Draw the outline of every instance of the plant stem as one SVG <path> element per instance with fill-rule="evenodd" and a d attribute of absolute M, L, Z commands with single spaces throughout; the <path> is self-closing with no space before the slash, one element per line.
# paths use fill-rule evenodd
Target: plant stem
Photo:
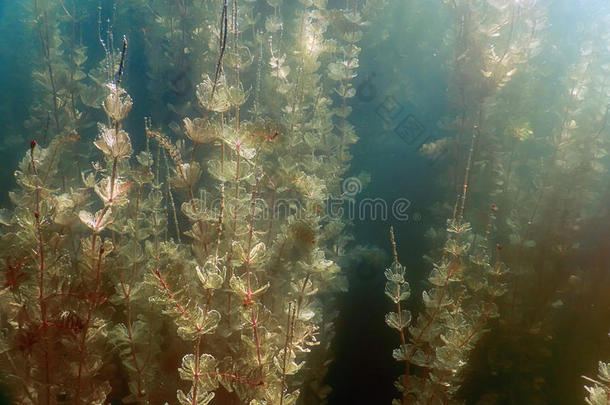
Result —
<path fill-rule="evenodd" d="M 286 377 L 286 366 L 288 351 L 291 350 L 293 330 L 293 323 L 296 316 L 296 308 L 292 308 L 292 302 L 289 302 L 288 313 L 288 320 L 286 328 L 286 338 L 284 346 L 283 361 L 282 373 L 280 391 L 280 405 L 283 405 L 284 395 L 284 390 L 286 387 L 285 381 Z"/>
<path fill-rule="evenodd" d="M 101 271 L 103 255 L 104 251 L 103 247 L 100 247 L 97 259 L 96 273 L 94 286 L 95 286 L 93 297 L 90 299 L 85 322 L 82 331 L 82 337 L 79 346 L 79 362 L 76 386 L 76 391 L 74 399 L 74 404 L 79 405 L 82 387 L 82 378 L 84 363 L 86 355 L 86 340 L 92 316 L 94 311 L 99 304 L 99 292 L 101 277 Z M 96 235 L 95 232 L 92 241 L 92 251 L 94 248 Z"/>
<path fill-rule="evenodd" d="M 192 390 L 193 394 L 192 399 L 191 405 L 198 405 L 198 382 L 200 375 L 199 366 L 200 368 L 200 352 L 201 334 L 198 334 L 196 340 L 194 347 L 195 353 L 195 368 L 193 377 Z"/>
<path fill-rule="evenodd" d="M 402 310 L 400 301 L 396 302 L 397 315 L 398 323 L 400 327 L 399 332 L 401 344 L 401 349 L 405 357 L 407 356 L 406 340 L 403 328 L 402 317 Z M 407 404 L 408 391 L 407 390 L 408 382 L 408 378 L 410 371 L 410 361 L 407 359 L 405 363 L 405 374 L 403 383 L 404 385 L 404 389 L 402 397 L 402 404 L 405 405 Z M 399 261 L 397 251 L 397 246 L 394 234 L 393 227 L 390 227 L 390 239 L 393 257 L 393 263 L 395 267 L 399 265 Z M 396 283 L 396 297 L 400 297 L 400 284 Z"/>

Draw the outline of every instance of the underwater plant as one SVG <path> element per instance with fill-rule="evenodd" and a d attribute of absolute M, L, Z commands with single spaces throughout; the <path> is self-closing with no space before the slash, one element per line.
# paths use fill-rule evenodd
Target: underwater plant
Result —
<path fill-rule="evenodd" d="M 605 129 L 605 102 L 598 99 L 588 108 L 575 108 L 589 91 L 588 80 L 605 80 L 603 74 L 591 75 L 598 58 L 589 58 L 595 46 L 588 42 L 583 44 L 584 65 L 569 74 L 569 104 L 563 106 L 562 129 L 550 128 L 557 143 L 551 156 L 553 165 L 533 173 L 523 169 L 532 167 L 531 147 L 543 129 L 534 124 L 538 112 L 535 104 L 519 107 L 519 100 L 529 100 L 529 91 L 536 91 L 533 84 L 546 30 L 547 3 L 541 2 L 485 2 L 449 2 L 456 22 L 447 40 L 452 41 L 455 56 L 449 66 L 451 107 L 456 113 L 454 118 L 441 120 L 441 128 L 450 131 L 448 137 L 423 146 L 422 151 L 434 158 L 439 157 L 438 149 L 449 149 L 449 174 L 443 177 L 444 184 L 458 195 L 449 220 L 443 249 L 432 256 L 433 269 L 428 278 L 431 289 L 423 292 L 424 315 L 410 325 L 408 311 L 401 315 L 409 296 L 404 267 L 393 264 L 386 272 L 386 293 L 397 306 L 397 311 L 386 315 L 386 323 L 399 331 L 401 346 L 393 352 L 395 358 L 406 363 L 405 374 L 395 383 L 402 395 L 402 403 L 459 402 L 461 384 L 468 375 L 469 356 L 488 320 L 501 314 L 498 324 L 513 339 L 521 338 L 513 332 L 520 329 L 538 306 L 550 305 L 555 301 L 535 291 L 532 297 L 537 304 L 516 308 L 528 295 L 522 293 L 524 274 L 540 276 L 544 267 L 553 268 L 548 252 L 569 234 L 565 227 L 582 220 L 577 214 L 564 221 L 556 221 L 551 213 L 557 211 L 559 200 L 571 212 L 579 212 L 579 207 L 590 206 L 596 199 L 591 196 L 593 179 L 606 170 L 598 162 L 605 154 L 605 142 L 600 135 Z M 509 234 L 506 250 L 494 249 L 488 238 L 493 227 L 498 235 Z M 472 235 L 471 225 L 464 220 L 467 192 L 469 197 L 468 210 L 475 223 L 485 230 L 485 235 Z M 581 114 L 586 126 L 576 139 L 571 136 L 580 126 L 567 115 Z M 481 214 L 489 209 L 490 199 L 503 207 L 501 221 L 495 221 L 497 205 L 487 217 Z M 528 178 L 544 176 L 545 180 L 534 182 L 539 194 L 527 192 Z M 516 270 L 503 279 L 506 268 L 499 259 L 501 251 L 503 261 Z M 528 213 L 535 213 L 519 224 L 512 218 Z M 586 163 L 572 156 L 581 152 L 588 157 Z M 555 195 L 551 183 L 556 173 L 558 181 Z M 519 228 L 522 234 L 518 237 L 506 227 Z M 526 252 L 548 256 L 537 260 Z M 532 94 L 532 101 L 539 104 L 541 96 Z M 569 167 L 580 168 L 571 176 Z M 574 182 L 565 182 L 565 178 L 574 178 Z M 557 264 L 551 277 L 556 278 Z M 536 199 L 532 206 L 526 201 Z"/>
<path fill-rule="evenodd" d="M 408 298 L 408 285 L 404 279 L 405 269 L 398 264 L 393 232 L 391 237 L 394 254 L 394 266 L 386 270 L 386 293 L 397 306 L 397 312 L 386 314 L 386 324 L 400 331 L 401 347 L 394 351 L 393 356 L 396 360 L 405 362 L 405 374 L 395 382 L 403 398 L 396 403 L 460 403 L 456 396 L 470 352 L 484 331 L 488 320 L 499 315 L 495 301 L 507 291 L 502 277 L 507 268 L 500 260 L 501 244 L 494 249 L 489 239 L 498 207 L 491 203 L 483 236 L 474 234 L 470 223 L 464 220 L 468 193 L 479 192 L 472 186 L 482 161 L 493 155 L 493 151 L 482 146 L 488 131 L 487 127 L 489 100 L 498 95 L 511 79 L 519 66 L 532 56 L 536 47 L 532 45 L 542 18 L 536 10 L 525 4 L 508 4 L 490 9 L 486 2 L 450 2 L 455 16 L 455 57 L 451 64 L 454 107 L 458 114 L 451 124 L 442 127 L 457 133 L 450 142 L 454 161 L 449 178 L 455 180 L 449 186 L 457 189 L 457 198 L 447 222 L 445 242 L 442 249 L 429 259 L 433 268 L 428 277 L 430 289 L 422 291 L 423 311 L 411 325 L 409 312 L 400 315 L 400 302 Z M 423 150 L 438 148 L 442 141 L 436 141 L 436 146 L 424 145 Z M 419 376 L 413 371 L 411 365 L 426 371 Z M 457 182 L 458 173 L 464 173 L 463 182 Z M 506 44 L 500 41 L 504 36 L 508 37 Z M 410 337 L 406 337 L 403 330 L 408 330 Z M 529 14 L 520 8 L 529 8 Z M 536 27 L 524 30 L 522 26 Z"/>
<path fill-rule="evenodd" d="M 0 372 L 14 404 L 241 404 L 258 405 L 323 404 L 331 402 L 332 379 L 326 378 L 337 344 L 332 345 L 343 293 L 362 256 L 376 256 L 365 265 L 379 269 L 380 249 L 353 247 L 353 220 L 329 211 L 329 200 L 357 202 L 342 180 L 352 171 L 352 145 L 373 126 L 400 135 L 393 122 L 405 117 L 375 118 L 385 106 L 365 103 L 394 95 L 419 114 L 424 97 L 442 135 L 421 146 L 421 152 L 441 164 L 425 175 L 438 177 L 442 189 L 437 219 L 429 234 L 436 237 L 436 248 L 426 254 L 425 276 L 410 264 L 416 255 L 400 254 L 394 228 L 401 232 L 401 246 L 416 245 L 396 227 L 390 229 L 392 261 L 385 270 L 386 324 L 399 346 L 390 353 L 402 369 L 395 383 L 400 396 L 394 404 L 515 403 L 569 403 L 585 397 L 588 404 L 608 403 L 609 365 L 600 361 L 597 376 L 580 380 L 605 353 L 586 339 L 607 334 L 608 162 L 608 4 L 599 4 L 572 18 L 570 0 L 479 0 L 413 1 L 378 18 L 386 0 L 217 0 L 143 0 L 102 2 L 71 0 L 33 0 L 11 4 L 27 17 L 10 23 L 24 25 L 31 49 L 10 50 L 29 62 L 19 76 L 30 82 L 27 121 L 11 116 L 2 105 L 2 151 L 19 143 L 25 150 L 15 172 L 10 209 L 0 209 Z M 400 165 L 372 183 L 397 190 L 399 181 L 414 176 Z M 353 354 L 354 374 L 370 385 L 370 352 Z M 392 146 L 367 152 L 377 168 L 391 155 L 410 162 Z M 375 48 L 368 77 L 358 82 L 365 49 Z M 338 373 L 352 393 L 356 382 L 341 369 Z M 359 334 L 354 325 L 347 325 L 350 346 Z M 563 20 L 571 22 L 564 39 L 557 31 Z M 369 144 L 381 144 L 387 134 L 374 133 Z M 359 99 L 359 86 L 368 83 L 370 92 Z M 436 74 L 419 81 L 433 64 Z M 375 304 L 358 295 L 367 311 Z M 382 321 L 366 312 L 356 316 Z"/>
<path fill-rule="evenodd" d="M 304 390 L 311 401 L 322 403 L 329 390 L 323 383 L 332 338 L 333 296 L 347 286 L 336 260 L 349 239 L 343 219 L 324 216 L 325 198 L 339 189 L 349 160 L 347 146 L 355 140 L 355 130 L 347 121 L 360 49 L 361 29 L 383 3 L 369 2 L 344 9 L 326 10 L 326 2 L 305 2 L 295 7 L 269 1 L 257 6 L 224 1 L 219 7 L 184 1 L 177 9 L 144 2 L 118 6 L 113 12 L 118 20 L 132 10 L 148 10 L 169 34 L 164 41 L 166 54 L 173 61 L 148 60 L 179 76 L 205 65 L 202 82 L 190 88 L 194 103 L 185 100 L 168 115 L 159 112 L 177 99 L 163 95 L 177 90 L 174 80 L 155 82 L 153 115 L 145 120 L 145 146 L 132 143 L 129 114 L 135 104 L 125 87 L 127 38 L 116 51 L 111 26 L 103 27 L 101 10 L 97 10 L 98 36 L 105 60 L 90 69 L 90 91 L 75 85 L 70 92 L 52 84 L 48 96 L 55 128 L 48 148 L 33 141 L 16 174 L 20 191 L 10 194 L 17 207 L 3 223 L 2 254 L 5 282 L 1 295 L 2 363 L 11 383 L 12 395 L 20 403 L 46 403 L 102 404 L 115 397 L 126 403 L 161 403 L 175 397 L 180 404 L 235 403 L 292 405 Z M 89 125 L 67 124 L 60 112 L 72 108 L 71 117 L 76 117 L 76 96 L 82 92 L 106 115 L 97 125 L 96 160 L 89 169 L 62 173 L 58 167 L 60 156 L 73 154 L 66 144 L 76 142 Z M 62 2 L 46 1 L 37 21 L 43 34 L 48 29 L 47 16 L 70 13 Z M 63 56 L 45 59 L 51 83 L 56 77 Z M 104 83 L 105 98 L 97 104 L 96 87 Z M 178 141 L 165 134 L 168 128 L 182 137 Z M 292 29 L 284 31 L 284 21 L 296 21 Z M 83 46 L 79 63 L 87 61 Z M 163 33 L 150 31 L 148 40 Z M 334 35 L 346 44 L 338 48 Z"/>
<path fill-rule="evenodd" d="M 386 282 L 385 293 L 396 304 L 396 311 L 386 314 L 386 324 L 399 332 L 401 344 L 393 353 L 394 359 L 405 362 L 405 374 L 399 377 L 395 384 L 401 393 L 402 399 L 393 401 L 398 404 L 439 402 L 444 403 L 461 403 L 454 397 L 460 387 L 463 370 L 468 363 L 469 353 L 484 332 L 487 321 L 499 315 L 495 301 L 507 291 L 502 277 L 507 269 L 500 259 L 501 246 L 497 245 L 495 255 L 489 247 L 489 237 L 497 208 L 495 204 L 491 207 L 484 235 L 473 235 L 471 225 L 463 220 L 463 211 L 465 200 L 461 200 L 461 206 L 447 222 L 447 237 L 437 259 L 428 258 L 433 268 L 428 278 L 431 288 L 422 292 L 423 311 L 412 324 L 410 311 L 402 309 L 401 304 L 410 297 L 409 283 L 405 280 L 405 268 L 399 263 L 393 229 L 389 229 L 394 260 L 392 266 L 385 271 Z M 427 372 L 419 375 L 412 369 L 412 365 Z M 406 336 L 408 330 L 410 337 Z"/>
<path fill-rule="evenodd" d="M 598 374 L 597 379 L 592 379 L 587 377 L 583 377 L 588 381 L 594 385 L 588 386 L 584 386 L 587 392 L 587 396 L 585 399 L 586 403 L 590 405 L 600 405 L 607 404 L 610 397 L 610 371 L 608 363 L 600 362 L 598 364 Z"/>
<path fill-rule="evenodd" d="M 71 9 L 59 8 L 53 0 L 36 0 L 25 5 L 28 9 L 28 25 L 39 49 L 32 74 L 36 87 L 37 96 L 30 109 L 30 117 L 25 124 L 31 134 L 45 144 L 55 136 L 81 130 L 79 129 L 86 124 L 86 112 L 92 107 L 99 107 L 100 93 L 93 90 L 86 82 L 87 74 L 85 65 L 87 61 L 87 49 L 77 37 L 77 26 L 83 18 L 82 7 L 73 2 Z"/>
<path fill-rule="evenodd" d="M 502 259 L 511 269 L 505 280 L 508 293 L 499 298 L 497 311 L 500 315 L 491 337 L 484 342 L 477 362 L 464 366 L 464 378 L 483 378 L 508 386 L 499 388 L 468 385 L 458 396 L 475 389 L 478 395 L 489 394 L 511 402 L 523 397 L 534 403 L 569 401 L 558 393 L 557 385 L 564 384 L 566 377 L 559 372 L 548 373 L 553 349 L 567 357 L 564 348 L 568 343 L 557 328 L 569 312 L 562 308 L 567 300 L 599 302 L 595 290 L 589 283 L 603 277 L 583 263 L 597 250 L 574 234 L 594 230 L 587 224 L 591 217 L 603 222 L 604 209 L 595 208 L 601 202 L 599 192 L 606 193 L 607 185 L 599 182 L 606 175 L 607 125 L 607 56 L 600 50 L 608 34 L 602 22 L 607 20 L 606 6 L 598 6 L 586 20 L 591 31 L 573 48 L 551 45 L 553 38 L 546 18 L 560 6 L 542 2 L 513 3 L 490 1 L 478 3 L 471 2 L 457 13 L 459 34 L 455 36 L 458 52 L 452 68 L 453 103 L 461 113 L 458 120 L 442 120 L 441 127 L 458 134 L 424 146 L 422 152 L 438 157 L 437 148 L 449 148 L 449 168 L 455 180 L 443 183 L 464 195 L 459 177 L 462 167 L 468 169 L 473 145 L 475 151 L 468 188 L 469 196 L 468 210 L 474 222 L 482 225 L 489 201 L 493 201 L 503 208 L 494 224 L 496 236 L 503 239 Z M 547 60 L 553 60 L 562 69 L 548 71 Z M 501 80 L 492 80 L 496 72 L 506 72 Z M 599 305 L 591 303 L 589 307 L 572 305 L 586 311 Z M 572 308 L 573 322 L 579 317 L 577 308 Z M 506 356 L 507 346 L 518 361 Z M 576 361 L 583 355 L 579 353 L 570 354 Z M 551 378 L 564 379 L 552 385 Z M 566 369 L 584 366 L 576 363 Z M 574 392 L 573 399 L 582 395 Z"/>

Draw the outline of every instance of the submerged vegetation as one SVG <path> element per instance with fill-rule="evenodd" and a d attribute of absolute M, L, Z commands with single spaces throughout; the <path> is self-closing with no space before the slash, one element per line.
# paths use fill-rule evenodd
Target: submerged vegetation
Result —
<path fill-rule="evenodd" d="M 71 0 L 32 0 L 5 10 L 25 22 L 22 29 L 37 45 L 21 51 L 33 61 L 27 121 L 3 124 L 0 152 L 23 144 L 8 209 L 0 209 L 0 370 L 14 404 L 178 403 L 184 405 L 224 404 L 277 405 L 330 403 L 332 387 L 326 376 L 333 360 L 335 324 L 353 264 L 370 251 L 352 242 L 359 225 L 333 211 L 333 200 L 355 198 L 344 182 L 353 164 L 351 146 L 367 131 L 353 125 L 362 55 L 381 53 L 377 68 L 387 78 L 378 84 L 399 89 L 418 109 L 415 80 L 395 66 L 401 63 L 431 65 L 431 60 L 412 56 L 433 54 L 447 82 L 445 108 L 434 112 L 439 136 L 418 147 L 421 156 L 437 160 L 433 173 L 442 189 L 428 236 L 436 247 L 426 254 L 425 280 L 414 280 L 410 258 L 398 248 L 410 243 L 396 223 L 390 229 L 391 265 L 383 272 L 388 312 L 384 318 L 399 345 L 382 361 L 399 361 L 396 404 L 531 404 L 570 403 L 607 404 L 610 390 L 609 349 L 610 303 L 607 298 L 609 262 L 608 162 L 610 86 L 610 7 L 600 3 L 588 7 L 574 38 L 559 39 L 555 22 L 572 10 L 567 0 L 464 0 L 392 2 L 381 0 L 261 0 L 92 2 Z M 588 338 L 603 343 L 604 350 L 578 351 Z M 410 22 L 394 28 L 388 22 L 405 14 Z M 404 48 L 391 38 L 400 34 L 406 38 Z M 368 364 L 359 364 L 359 374 L 368 374 Z M 430 15 L 446 24 L 428 24 Z M 27 132 L 27 142 L 11 133 Z M 11 107 L 0 99 L 1 111 Z"/>
<path fill-rule="evenodd" d="M 408 273 L 398 262 L 393 234 L 394 262 L 386 271 L 386 293 L 396 305 L 397 311 L 386 314 L 386 323 L 400 333 L 400 347 L 393 352 L 394 359 L 406 363 L 405 372 L 396 383 L 402 399 L 396 403 L 462 403 L 476 399 L 486 403 L 575 403 L 586 391 L 571 390 L 569 397 L 561 396 L 558 384 L 578 385 L 577 374 L 572 381 L 563 381 L 556 371 L 548 373 L 550 350 L 557 350 L 557 356 L 574 356 L 566 346 L 579 343 L 564 340 L 557 330 L 559 316 L 582 317 L 584 310 L 593 314 L 586 328 L 573 334 L 584 340 L 608 330 L 608 304 L 606 293 L 598 293 L 591 283 L 602 282 L 606 289 L 609 263 L 600 249 L 607 245 L 609 234 L 602 231 L 594 241 L 583 236 L 596 231 L 593 222 L 607 223 L 608 168 L 607 151 L 609 141 L 608 118 L 610 60 L 607 46 L 609 10 L 606 4 L 590 5 L 583 19 L 588 28 L 579 30 L 579 43 L 569 43 L 567 38 L 555 46 L 557 28 L 550 20 L 572 8 L 560 1 L 448 1 L 448 15 L 456 22 L 446 39 L 448 47 L 449 103 L 450 115 L 440 118 L 439 128 L 448 135 L 422 146 L 421 152 L 433 160 L 444 153 L 446 162 L 442 185 L 456 194 L 440 210 L 447 218 L 446 234 L 432 229 L 430 233 L 443 247 L 427 258 L 431 265 L 427 286 L 422 292 L 423 308 L 413 323 L 409 312 L 399 313 L 409 302 Z M 586 378 L 587 403 L 608 403 L 606 363 L 599 363 L 599 379 Z M 476 363 L 472 351 L 486 330 L 493 336 L 478 345 L 486 360 Z M 590 304 L 575 306 L 573 315 L 562 314 L 564 303 L 579 299 Z M 559 361 L 553 367 L 574 368 L 576 364 Z M 591 370 L 593 362 L 584 366 L 580 357 L 576 366 Z M 472 233 L 474 225 L 482 229 L 479 235 Z M 478 377 L 490 384 L 474 384 Z M 582 260 L 589 255 L 598 259 Z"/>
<path fill-rule="evenodd" d="M 88 50 L 79 41 L 88 4 L 36 0 L 29 12 L 32 33 L 40 39 L 39 69 L 33 72 L 41 93 L 31 110 L 30 127 L 37 129 L 16 174 L 18 188 L 9 195 L 16 208 L 3 216 L 1 257 L 4 283 L 2 294 L 2 368 L 11 382 L 11 394 L 17 403 L 47 403 L 102 404 L 115 397 L 126 403 L 162 403 L 176 398 L 180 404 L 200 405 L 209 403 L 292 404 L 301 396 L 308 402 L 322 402 L 328 390 L 323 381 L 332 331 L 334 293 L 346 287 L 336 259 L 345 250 L 345 221 L 323 218 L 324 198 L 339 187 L 349 161 L 348 146 L 356 140 L 355 130 L 347 123 L 363 29 L 381 2 L 356 3 L 350 8 L 327 9 L 324 1 L 282 6 L 280 2 L 179 2 L 176 7 L 157 2 L 116 3 L 106 25 L 100 8 L 98 12 L 98 41 L 105 54 L 99 66 L 86 64 Z M 132 63 L 127 40 L 115 41 L 113 28 L 134 11 L 143 16 L 143 41 L 151 71 L 149 86 L 151 113 L 142 130 L 127 121 L 138 100 L 127 92 L 126 64 Z M 97 117 L 97 132 L 92 149 L 83 145 Z M 90 167 L 65 168 L 66 163 L 85 159 L 94 159 Z M 291 205 L 277 208 L 273 201 L 290 201 Z M 135 146 L 133 138 L 147 138 Z"/>

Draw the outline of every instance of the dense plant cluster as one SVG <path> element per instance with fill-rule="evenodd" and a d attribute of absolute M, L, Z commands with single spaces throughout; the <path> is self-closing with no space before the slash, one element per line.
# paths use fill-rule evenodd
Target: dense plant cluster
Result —
<path fill-rule="evenodd" d="M 18 189 L 10 194 L 16 209 L 3 213 L 0 263 L 4 282 L 1 292 L 2 369 L 10 380 L 11 394 L 18 403 L 102 404 L 116 397 L 127 403 L 162 403 L 177 398 L 179 404 L 201 405 L 209 403 L 294 404 L 301 395 L 304 401 L 322 403 L 329 391 L 322 380 L 329 363 L 334 315 L 333 296 L 347 286 L 336 260 L 349 238 L 343 219 L 325 217 L 325 200 L 332 192 L 340 196 L 342 176 L 349 164 L 348 146 L 358 138 L 348 120 L 363 28 L 382 2 L 354 2 L 346 8 L 327 9 L 325 1 L 283 5 L 281 1 L 210 2 L 182 1 L 175 7 L 152 1 L 117 4 L 106 22 L 99 9 L 97 36 L 105 57 L 98 67 L 87 63 L 87 51 L 76 34 L 84 28 L 78 20 L 89 5 L 39 0 L 31 11 L 32 31 L 40 37 L 41 65 L 34 73 L 42 95 L 31 111 L 34 138 L 16 173 Z M 113 28 L 131 13 L 142 13 L 144 45 L 151 74 L 149 84 L 151 117 L 145 120 L 145 130 L 126 130 L 134 101 L 127 90 L 124 74 L 129 58 L 127 37 L 116 41 Z M 79 154 L 95 159 L 90 168 L 62 168 L 60 162 L 81 161 Z M 92 132 L 91 117 L 99 117 L 93 151 L 81 139 Z M 145 135 L 139 151 L 132 139 Z"/>
<path fill-rule="evenodd" d="M 607 267 L 607 260 L 587 261 L 584 256 L 597 255 L 600 244 L 583 242 L 582 235 L 596 230 L 591 221 L 605 221 L 608 213 L 601 206 L 607 193 L 608 101 L 607 6 L 601 5 L 584 15 L 589 28 L 576 48 L 570 48 L 567 41 L 553 46 L 548 20 L 564 4 L 560 2 L 516 2 L 490 1 L 447 1 L 446 13 L 455 23 L 446 38 L 447 54 L 454 53 L 447 65 L 451 115 L 441 118 L 438 126 L 448 135 L 422 146 L 421 153 L 433 159 L 445 155 L 447 173 L 441 180 L 444 187 L 455 191 L 455 203 L 439 210 L 448 218 L 446 234 L 432 229 L 430 233 L 442 247 L 429 257 L 432 265 L 423 295 L 423 313 L 409 324 L 410 314 L 388 313 L 386 323 L 400 332 L 401 347 L 394 351 L 395 358 L 406 363 L 406 373 L 395 382 L 402 395 L 401 403 L 463 403 L 463 382 L 473 375 L 501 376 L 512 380 L 504 393 L 478 386 L 480 398 L 487 395 L 507 403 L 521 397 L 533 403 L 548 403 L 557 390 L 546 381 L 544 364 L 552 361 L 547 357 L 555 339 L 559 309 L 577 294 L 591 306 L 577 306 L 574 311 L 598 307 L 602 318 L 608 304 L 591 285 Z M 394 264 L 386 271 L 386 293 L 399 308 L 404 308 L 409 296 L 404 267 L 398 264 L 395 256 Z M 485 342 L 486 370 L 472 371 L 471 350 L 489 325 L 494 335 L 491 342 Z M 600 363 L 599 377 L 587 387 L 588 403 L 607 403 L 604 363 Z M 519 359 L 507 359 L 507 346 Z M 472 226 L 484 230 L 484 234 L 474 235 Z M 549 60 L 562 69 L 548 70 Z M 530 383 L 536 377 L 542 384 Z M 563 355 L 563 346 L 556 349 Z"/>

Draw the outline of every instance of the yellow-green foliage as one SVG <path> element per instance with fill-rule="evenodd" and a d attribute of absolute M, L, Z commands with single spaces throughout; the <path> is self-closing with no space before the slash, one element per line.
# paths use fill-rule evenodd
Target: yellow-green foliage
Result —
<path fill-rule="evenodd" d="M 553 330 L 565 298 L 575 293 L 566 284 L 578 285 L 583 296 L 595 296 L 592 291 L 583 292 L 582 276 L 595 281 L 595 268 L 605 274 L 608 261 L 598 240 L 584 248 L 593 222 L 607 220 L 605 211 L 607 186 L 608 104 L 607 5 L 592 8 L 587 15 L 587 31 L 573 50 L 564 42 L 558 45 L 546 19 L 570 2 L 517 2 L 488 0 L 480 1 L 445 1 L 454 21 L 444 42 L 454 55 L 448 62 L 450 114 L 441 120 L 441 127 L 449 136 L 424 145 L 421 152 L 436 159 L 448 151 L 448 172 L 440 181 L 458 196 L 452 211 L 448 202 L 442 212 L 449 219 L 446 232 L 430 232 L 442 236 L 443 249 L 430 255 L 432 267 L 423 297 L 424 309 L 402 340 L 393 357 L 407 363 L 406 373 L 395 384 L 402 393 L 402 403 L 452 403 L 460 401 L 460 386 L 466 373 L 496 374 L 490 380 L 521 375 L 502 395 L 497 388 L 475 387 L 479 392 L 501 397 L 497 402 L 556 395 L 555 401 L 563 400 L 544 370 L 535 375 L 540 384 L 532 384 L 530 370 L 540 364 L 549 340 L 556 339 L 560 349 L 573 344 Z M 469 355 L 490 317 L 499 316 L 492 339 L 481 349 L 489 359 L 488 369 L 472 371 Z M 589 403 L 607 403 L 607 387 L 604 363 L 600 363 L 600 376 L 587 387 Z M 394 264 L 385 272 L 389 283 L 386 294 L 403 286 L 404 268 Z M 502 210 L 490 214 L 484 235 L 476 235 L 471 228 L 484 229 L 484 212 L 497 204 Z M 403 333 L 404 324 L 395 311 L 385 318 L 389 325 Z M 601 256 L 590 269 L 580 263 L 593 253 Z M 519 354 L 520 358 L 502 362 L 493 353 Z M 491 238 L 503 241 L 502 255 L 488 242 Z M 547 70 L 549 60 L 562 67 L 555 73 Z M 514 365 L 528 364 L 526 373 Z M 538 346 L 523 344 L 534 339 Z M 397 295 L 389 294 L 404 307 Z M 571 357 L 582 357 L 582 350 Z M 503 261 L 512 269 L 507 273 Z"/>
<path fill-rule="evenodd" d="M 391 236 L 395 257 L 394 263 L 385 273 L 387 280 L 385 294 L 396 304 L 396 311 L 386 314 L 386 323 L 399 332 L 401 344 L 393 353 L 394 359 L 406 362 L 405 373 L 395 384 L 402 393 L 402 400 L 396 403 L 425 403 L 435 398 L 444 402 L 454 401 L 453 396 L 460 387 L 460 373 L 468 362 L 468 355 L 483 332 L 488 319 L 498 316 L 498 311 L 494 301 L 505 292 L 506 288 L 501 278 L 506 269 L 500 261 L 500 246 L 492 259 L 488 246 L 487 234 L 483 237 L 472 234 L 470 224 L 451 219 L 448 223 L 446 241 L 437 259 L 430 259 L 432 267 L 428 280 L 431 287 L 422 293 L 424 310 L 411 325 L 411 312 L 402 309 L 400 305 L 410 297 L 409 285 L 405 279 L 405 268 L 398 263 L 393 231 Z M 410 364 L 430 371 L 422 377 L 413 373 Z M 489 218 L 488 230 L 494 217 L 492 212 Z M 410 333 L 410 338 L 406 337 L 406 330 Z"/>
<path fill-rule="evenodd" d="M 10 195 L 16 206 L 9 219 L 3 219 L 0 261 L 5 271 L 0 295 L 2 343 L 1 361 L 18 404 L 101 404 L 120 395 L 125 403 L 160 403 L 177 398 L 179 404 L 200 405 L 209 403 L 294 404 L 304 388 L 321 403 L 329 391 L 322 385 L 332 331 L 333 307 L 322 303 L 347 284 L 335 260 L 347 239 L 342 220 L 324 217 L 325 198 L 338 190 L 349 160 L 346 147 L 357 138 L 347 120 L 360 49 L 361 28 L 375 8 L 372 3 L 345 10 L 327 10 L 325 1 L 279 7 L 281 2 L 224 2 L 218 6 L 185 0 L 176 7 L 166 7 L 164 2 L 118 3 L 116 15 L 136 11 L 150 13 L 157 25 L 144 33 L 151 70 L 152 117 L 145 120 L 146 148 L 138 152 L 131 139 L 145 135 L 126 132 L 125 123 L 134 103 L 122 80 L 127 42 L 117 52 L 110 32 L 104 36 L 101 18 L 99 36 L 106 58 L 90 75 L 93 82 L 106 86 L 101 106 L 93 83 L 87 92 L 79 83 L 87 49 L 79 46 L 61 47 L 62 32 L 53 16 L 75 17 L 61 2 L 36 2 L 34 27 L 42 35 L 43 65 L 36 75 L 45 91 L 44 104 L 56 131 L 49 131 L 49 147 L 33 142 L 16 173 L 19 189 Z M 81 125 L 78 95 L 84 105 L 100 105 L 106 117 L 98 123 L 93 166 L 80 172 L 57 170 L 57 162 L 73 157 L 69 144 L 77 141 Z M 32 120 L 44 120 L 47 116 L 32 109 Z M 167 105 L 166 91 L 181 95 Z M 182 138 L 164 133 L 167 127 Z M 310 351 L 317 351 L 308 365 Z"/>
<path fill-rule="evenodd" d="M 608 399 L 610 395 L 610 363 L 605 363 L 600 361 L 598 365 L 598 375 L 597 379 L 593 379 L 586 377 L 584 378 L 593 385 L 588 386 L 587 384 L 585 387 L 587 393 L 587 397 L 585 399 L 586 403 L 590 405 L 603 405 L 608 403 Z"/>

